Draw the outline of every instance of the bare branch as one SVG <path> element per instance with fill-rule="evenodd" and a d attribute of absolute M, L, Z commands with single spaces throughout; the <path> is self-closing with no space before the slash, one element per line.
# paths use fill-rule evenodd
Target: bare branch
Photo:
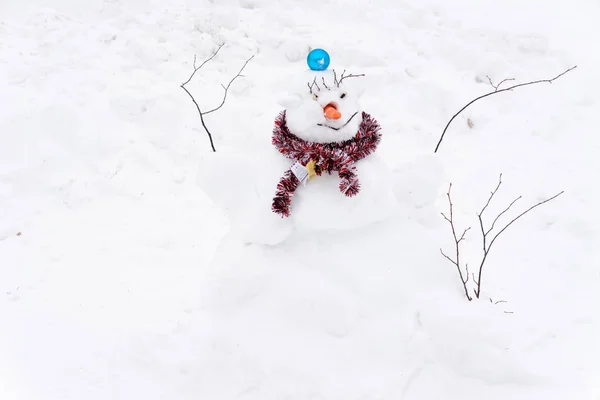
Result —
<path fill-rule="evenodd" d="M 465 229 L 462 234 L 459 240 L 458 241 L 459 244 L 463 239 L 464 241 L 465 235 L 471 228 L 472 227 L 470 227 L 469 227 Z"/>
<path fill-rule="evenodd" d="M 210 143 L 213 152 L 216 152 L 212 136 L 204 121 L 203 114 L 199 106 L 194 97 L 188 90 L 185 85 L 189 83 L 199 69 L 216 56 L 224 44 L 221 44 L 213 54 L 203 62 L 200 66 L 196 66 L 196 55 L 194 55 L 193 67 L 194 69 L 190 76 L 186 81 L 181 84 L 181 88 L 186 92 L 191 99 L 195 106 L 197 110 L 203 127 L 207 133 Z"/>
<path fill-rule="evenodd" d="M 212 136 L 206 125 L 204 120 L 203 115 L 198 104 L 193 96 L 187 89 L 184 85 L 181 85 L 182 89 L 187 93 L 193 102 L 196 107 L 197 110 L 200 117 L 201 123 L 208 135 L 211 147 L 214 153 L 215 151 L 216 153 Z"/>
<path fill-rule="evenodd" d="M 494 84 L 489 76 L 486 75 L 490 84 L 495 90 L 496 91 L 498 91 L 500 86 L 504 83 L 508 81 L 513 81 L 516 79 L 514 78 L 507 78 L 501 81 L 498 85 L 494 85 Z"/>
<path fill-rule="evenodd" d="M 486 245 L 486 242 L 487 234 L 485 230 L 482 217 L 482 213 L 480 213 L 479 215 L 478 213 L 478 217 L 481 233 L 482 233 L 483 241 L 483 248 L 485 254 Z"/>
<path fill-rule="evenodd" d="M 458 264 L 447 255 L 444 253 L 442 249 L 440 249 L 441 254 L 452 263 L 456 266 L 458 267 Z"/>
<path fill-rule="evenodd" d="M 444 218 L 446 221 L 451 222 L 451 220 L 442 212 L 441 214 Z"/>
<path fill-rule="evenodd" d="M 340 130 L 347 126 L 359 112 L 357 110 L 348 120 L 345 124 L 339 127 L 335 127 L 325 124 L 319 123 L 316 125 L 321 126 L 325 126 L 333 130 Z"/>
<path fill-rule="evenodd" d="M 207 63 L 213 59 L 224 45 L 222 43 L 213 54 L 198 66 L 196 64 L 196 56 L 194 55 L 193 67 L 194 69 L 188 79 L 180 85 L 181 87 L 191 99 L 197 110 L 203 127 L 208 135 L 213 152 L 217 152 L 216 151 L 211 133 L 207 127 L 203 117 L 205 115 L 213 112 L 219 109 L 224 105 L 229 88 L 235 79 L 242 76 L 241 73 L 248 63 L 254 56 L 250 57 L 244 64 L 236 76 L 231 79 L 227 86 L 221 85 L 225 92 L 221 104 L 217 107 L 207 112 L 203 112 L 194 97 L 185 86 L 192 80 L 198 70 L 199 70 Z"/>
<path fill-rule="evenodd" d="M 482 246 L 483 254 L 479 264 L 478 271 L 469 274 L 468 264 L 465 264 L 466 278 L 463 274 L 460 265 L 460 260 L 459 243 L 465 239 L 466 235 L 470 228 L 465 229 L 459 239 L 456 233 L 453 216 L 453 204 L 451 198 L 451 192 L 452 184 L 449 185 L 447 195 L 449 207 L 449 214 L 441 212 L 442 217 L 450 224 L 455 243 L 456 253 L 455 259 L 450 258 L 440 249 L 442 255 L 456 266 L 468 300 L 472 300 L 468 292 L 466 284 L 471 277 L 476 286 L 473 290 L 474 296 L 479 299 L 481 294 L 483 268 L 488 257 L 492 247 L 500 235 L 504 232 L 514 223 L 526 214 L 536 208 L 560 196 L 565 191 L 562 191 L 551 197 L 535 204 L 524 211 L 508 222 L 499 232 L 489 239 L 490 234 L 494 229 L 500 218 L 510 210 L 513 206 L 522 196 L 517 197 L 503 210 L 494 218 L 490 228 L 486 229 L 484 224 L 483 215 L 493 199 L 502 184 L 502 174 L 501 172 L 497 185 L 491 193 L 481 211 L 477 214 L 482 240 Z M 495 303 L 496 304 L 505 301 L 500 301 Z"/>
<path fill-rule="evenodd" d="M 220 50 L 224 45 L 225 44 L 221 44 L 213 54 L 200 65 L 200 66 L 196 67 L 196 55 L 194 55 L 193 67 L 194 69 L 187 81 L 186 81 L 181 85 L 182 87 L 189 83 L 192 79 L 197 71 L 203 67 L 201 66 L 203 66 L 210 61 L 217 55 Z"/>
<path fill-rule="evenodd" d="M 477 279 L 473 278 L 477 286 L 475 290 L 475 294 L 477 298 L 480 298 L 483 267 L 491 249 L 496 240 L 507 228 L 524 215 L 535 208 L 557 197 L 565 191 L 563 191 L 543 201 L 539 202 L 526 210 L 513 219 L 503 228 L 496 234 L 488 244 L 488 236 L 494 228 L 496 223 L 502 215 L 504 215 L 522 196 L 518 197 L 514 200 L 501 212 L 496 216 L 488 230 L 485 230 L 482 215 L 489 204 L 494 195 L 497 191 L 501 183 L 501 174 L 500 176 L 500 180 L 496 188 L 492 193 L 486 204 L 478 215 L 479 222 L 482 235 L 482 239 L 483 255 L 479 267 Z"/>
<path fill-rule="evenodd" d="M 510 203 L 508 207 L 498 214 L 492 223 L 490 228 L 487 230 L 486 235 L 490 233 L 494 228 L 496 223 L 500 217 L 508 211 L 509 211 L 512 206 L 520 199 L 523 197 L 521 196 L 518 197 Z"/>
<path fill-rule="evenodd" d="M 359 77 L 366 76 L 363 74 L 354 74 L 344 75 L 346 70 L 344 70 L 340 79 L 338 81 L 337 78 L 335 76 L 335 70 L 334 73 L 334 80 L 337 86 L 339 87 L 343 80 L 347 78 L 355 77 Z"/>
<path fill-rule="evenodd" d="M 449 121 L 443 131 L 434 151 L 437 152 L 442 141 L 448 128 L 454 119 L 468 107 L 475 102 L 486 97 L 499 93 L 512 90 L 516 88 L 535 84 L 540 83 L 551 83 L 577 67 L 578 66 L 573 66 L 555 77 L 550 79 L 540 80 L 528 82 L 511 86 L 507 88 L 502 89 L 498 89 L 500 84 L 496 86 L 495 90 L 486 94 L 480 96 L 474 99 L 468 103 L 455 114 Z"/>
<path fill-rule="evenodd" d="M 247 65 L 254 57 L 254 55 L 252 55 L 243 65 L 237 74 L 230 81 L 227 86 L 220 85 L 224 88 L 224 93 L 222 101 L 219 106 L 203 113 L 205 115 L 213 112 L 216 111 L 221 108 L 224 104 L 225 103 L 228 91 L 231 85 L 235 80 L 237 78 L 242 76 L 241 73 Z"/>
<path fill-rule="evenodd" d="M 548 202 L 556 198 L 565 192 L 563 190 L 555 195 L 547 199 L 537 203 L 532 206 L 520 214 L 512 220 L 501 230 L 494 237 L 490 243 L 489 247 L 488 248 L 488 252 L 489 252 L 494 242 L 495 242 L 499 235 L 503 233 L 506 229 L 523 216 L 535 208 Z"/>
<path fill-rule="evenodd" d="M 322 83 L 325 88 L 329 90 L 330 89 L 326 84 L 324 77 L 322 77 Z"/>
<path fill-rule="evenodd" d="M 492 199 L 498 190 L 502 183 L 502 173 L 500 173 L 499 177 L 499 181 L 497 186 L 496 187 L 491 193 L 490 197 L 489 197 L 487 202 L 479 214 L 480 217 L 489 205 Z"/>
<path fill-rule="evenodd" d="M 499 189 L 502 183 L 502 173 L 500 173 L 498 183 L 494 190 L 491 193 L 486 203 L 482 209 L 479 214 L 477 214 L 479 222 L 483 240 L 483 244 L 484 258 L 486 253 L 487 243 L 487 232 L 485 230 L 482 217 L 485 211 L 491 202 L 491 201 Z"/>
<path fill-rule="evenodd" d="M 442 249 L 440 249 L 441 254 L 453 264 L 457 267 L 460 279 L 464 289 L 465 295 L 470 302 L 473 298 L 470 295 L 466 284 L 468 283 L 469 277 L 468 265 L 465 266 L 466 272 L 466 279 L 464 276 L 460 266 L 460 242 L 464 239 L 466 234 L 470 229 L 470 227 L 464 230 L 460 238 L 457 237 L 456 230 L 454 225 L 453 216 L 453 206 L 450 191 L 451 193 L 452 184 L 450 184 L 448 190 L 447 195 L 449 206 L 449 213 L 450 217 L 448 217 L 443 213 L 441 213 L 444 218 L 450 224 L 455 244 L 455 259 L 451 258 L 444 253 Z"/>
<path fill-rule="evenodd" d="M 315 77 L 312 83 L 308 83 L 308 86 L 311 94 L 314 94 L 313 89 L 315 86 L 319 91 L 321 90 L 316 81 L 316 77 Z"/>

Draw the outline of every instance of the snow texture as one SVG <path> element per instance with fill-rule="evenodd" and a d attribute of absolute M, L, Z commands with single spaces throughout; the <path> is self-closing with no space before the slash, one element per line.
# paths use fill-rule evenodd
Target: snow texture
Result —
<path fill-rule="evenodd" d="M 600 52 L 595 51 L 599 3 L 589 0 L 558 3 L 484 0 L 362 1 L 173 0 L 169 2 L 129 0 L 54 0 L 0 1 L 0 364 L 0 400 L 187 399 L 327 399 L 596 400 L 600 398 L 599 230 L 598 187 Z M 289 220 L 269 212 L 278 178 L 291 164 L 270 145 L 274 118 L 282 109 L 321 111 L 305 87 L 317 74 L 306 69 L 306 54 L 318 46 L 330 52 L 332 69 L 366 76 L 344 80 L 350 106 L 370 113 L 382 126 L 383 139 L 376 153 L 357 166 L 362 192 L 349 200 L 338 191 L 337 177 L 318 177 L 298 189 Z M 451 181 L 457 230 L 471 226 L 461 254 L 473 272 L 482 254 L 477 216 L 503 172 L 503 185 L 486 212 L 488 225 L 518 195 L 524 196 L 498 223 L 503 225 L 527 207 L 564 189 L 564 194 L 523 217 L 500 237 L 484 268 L 482 299 L 466 301 L 454 266 L 441 256 L 440 249 L 453 253 L 452 233 L 440 213 L 448 211 L 446 192 Z M 212 152 L 192 102 L 179 86 L 191 74 L 194 54 L 206 60 L 222 42 L 226 44 L 188 86 L 204 111 L 219 105 L 225 86 L 249 57 L 256 55 L 230 89 L 224 107 L 206 116 L 218 152 Z M 551 84 L 539 84 L 488 97 L 472 105 L 453 122 L 437 154 L 432 152 L 448 119 L 472 98 L 492 90 L 488 80 L 516 79 L 515 83 L 553 77 L 575 64 L 578 68 Z M 309 129 L 323 114 L 294 120 Z"/>

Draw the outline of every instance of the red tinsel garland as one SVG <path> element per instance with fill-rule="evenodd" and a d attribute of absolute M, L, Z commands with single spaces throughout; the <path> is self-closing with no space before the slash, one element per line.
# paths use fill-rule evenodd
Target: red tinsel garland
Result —
<path fill-rule="evenodd" d="M 291 133 L 286 124 L 286 112 L 284 109 L 275 120 L 275 126 L 273 130 L 272 143 L 280 153 L 286 157 L 299 162 L 304 166 L 313 159 L 316 163 L 315 172 L 319 176 L 324 172 L 331 174 L 336 171 L 340 179 L 339 190 L 348 197 L 356 195 L 360 190 L 360 183 L 357 176 L 355 162 L 367 156 L 375 151 L 381 139 L 380 126 L 369 114 L 362 112 L 362 120 L 357 133 L 353 138 L 342 142 L 318 143 L 303 140 Z M 284 174 L 277 186 L 277 191 L 272 203 L 272 211 L 284 217 L 290 216 L 291 199 L 300 182 L 289 168 Z"/>

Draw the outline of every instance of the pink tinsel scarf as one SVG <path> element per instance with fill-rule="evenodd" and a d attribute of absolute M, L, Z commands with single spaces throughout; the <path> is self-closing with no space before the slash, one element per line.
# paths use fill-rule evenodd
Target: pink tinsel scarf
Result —
<path fill-rule="evenodd" d="M 362 112 L 362 120 L 357 133 L 353 138 L 342 142 L 320 143 L 305 141 L 290 132 L 286 124 L 286 111 L 284 110 L 276 118 L 272 139 L 272 143 L 280 153 L 286 157 L 299 162 L 304 166 L 313 159 L 316 163 L 315 172 L 319 176 L 324 172 L 331 174 L 336 171 L 340 179 L 339 190 L 348 197 L 356 195 L 360 189 L 360 184 L 356 172 L 355 162 L 364 158 L 375 151 L 381 139 L 380 126 L 369 114 Z M 284 174 L 277 186 L 277 191 L 272 203 L 272 211 L 284 217 L 290 216 L 291 199 L 300 182 L 289 168 Z"/>

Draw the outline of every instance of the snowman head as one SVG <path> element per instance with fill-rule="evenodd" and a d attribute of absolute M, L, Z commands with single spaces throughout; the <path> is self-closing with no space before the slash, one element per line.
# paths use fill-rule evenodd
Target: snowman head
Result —
<path fill-rule="evenodd" d="M 362 114 L 357 94 L 353 93 L 345 84 L 344 79 L 365 75 L 345 75 L 345 70 L 340 77 L 334 70 L 332 79 L 327 79 L 325 73 L 306 84 L 304 92 L 299 94 L 301 100 L 286 110 L 286 115 L 288 127 L 295 135 L 304 140 L 319 143 L 341 142 L 352 138 L 357 134 L 359 126 L 362 121 Z"/>

